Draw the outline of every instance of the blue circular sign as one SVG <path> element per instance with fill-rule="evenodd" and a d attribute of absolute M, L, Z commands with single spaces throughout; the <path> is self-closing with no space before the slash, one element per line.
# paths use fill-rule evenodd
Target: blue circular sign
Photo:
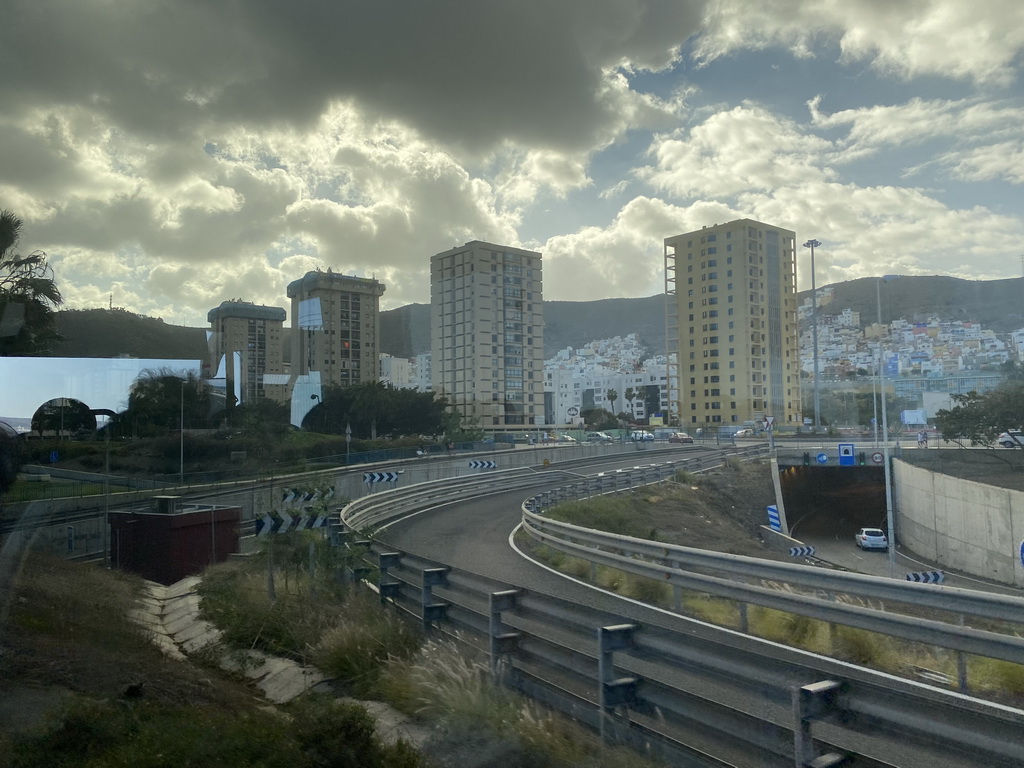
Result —
<path fill-rule="evenodd" d="M 823 464 L 827 463 L 828 459 L 828 455 L 823 452 L 816 455 L 816 459 L 818 463 Z"/>
<path fill-rule="evenodd" d="M 1024 565 L 1024 541 L 1023 539 L 1020 546 L 1020 550 L 1019 552 L 1022 565 Z"/>

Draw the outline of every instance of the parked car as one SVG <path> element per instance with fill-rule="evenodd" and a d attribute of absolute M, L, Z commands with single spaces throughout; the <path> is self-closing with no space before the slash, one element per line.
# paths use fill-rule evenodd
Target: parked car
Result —
<path fill-rule="evenodd" d="M 1008 448 L 1017 448 L 1024 447 L 1024 430 L 1011 430 L 1001 433 L 998 438 L 998 443 L 1001 447 Z"/>
<path fill-rule="evenodd" d="M 641 430 L 635 430 L 630 434 L 630 439 L 634 441 L 653 441 L 654 437 L 653 433 Z"/>
<path fill-rule="evenodd" d="M 676 432 L 668 437 L 668 442 L 672 443 L 689 444 L 694 443 L 694 439 L 690 435 L 685 432 Z"/>
<path fill-rule="evenodd" d="M 884 550 L 888 548 L 888 541 L 886 535 L 881 529 L 865 527 L 860 529 L 855 535 L 855 542 L 862 550 L 871 549 L 880 549 Z"/>
<path fill-rule="evenodd" d="M 604 432 L 591 432 L 586 437 L 586 442 L 602 443 L 609 442 L 613 442 L 613 438 Z"/>

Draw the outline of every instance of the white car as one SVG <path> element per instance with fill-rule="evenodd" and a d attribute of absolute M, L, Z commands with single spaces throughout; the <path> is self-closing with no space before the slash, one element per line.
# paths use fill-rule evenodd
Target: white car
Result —
<path fill-rule="evenodd" d="M 1001 447 L 1008 448 L 1019 448 L 1024 447 L 1024 430 L 1010 430 L 1000 434 L 998 438 L 998 443 Z"/>
<path fill-rule="evenodd" d="M 734 435 L 734 437 L 738 438 L 755 437 L 755 432 L 753 429 L 745 428 L 737 431 Z"/>
<path fill-rule="evenodd" d="M 636 430 L 631 433 L 630 439 L 634 441 L 652 441 L 655 439 L 653 433 L 641 430 Z"/>
<path fill-rule="evenodd" d="M 885 532 L 878 528 L 865 527 L 860 529 L 855 535 L 855 542 L 862 550 L 871 549 L 880 549 L 884 550 L 888 549 L 888 541 Z"/>
<path fill-rule="evenodd" d="M 560 434 L 554 439 L 559 443 L 577 444 L 577 440 L 571 436 L 566 434 Z"/>

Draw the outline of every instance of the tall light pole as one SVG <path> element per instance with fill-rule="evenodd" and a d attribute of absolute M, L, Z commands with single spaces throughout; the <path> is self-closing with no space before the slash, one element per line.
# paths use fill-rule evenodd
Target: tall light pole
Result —
<path fill-rule="evenodd" d="M 812 286 L 812 332 L 813 354 L 813 391 L 814 423 L 816 433 L 820 426 L 820 402 L 819 379 L 818 345 L 817 304 L 814 249 L 821 246 L 820 242 L 815 239 L 810 239 L 802 245 L 810 249 L 811 278 Z"/>
<path fill-rule="evenodd" d="M 180 390 L 180 420 L 179 443 L 180 452 L 179 457 L 179 485 L 183 485 L 183 463 L 184 451 L 183 447 L 184 443 L 184 394 L 186 379 L 182 379 Z"/>
<path fill-rule="evenodd" d="M 887 277 L 876 279 L 876 293 L 879 331 L 878 344 L 878 358 L 879 362 L 878 371 L 879 387 L 881 395 L 883 451 L 886 511 L 888 550 L 888 569 L 890 578 L 895 578 L 895 549 L 896 545 L 895 536 L 891 470 L 890 463 L 889 440 L 885 386 L 882 321 L 880 286 Z"/>

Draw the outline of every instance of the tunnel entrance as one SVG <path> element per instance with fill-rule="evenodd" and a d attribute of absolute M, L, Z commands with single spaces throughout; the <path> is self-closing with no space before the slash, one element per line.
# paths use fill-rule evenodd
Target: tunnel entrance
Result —
<path fill-rule="evenodd" d="M 876 466 L 842 467 L 804 467 L 792 466 L 781 471 L 780 476 L 784 503 L 791 536 L 798 539 L 821 536 L 849 538 L 861 527 L 873 527 L 886 528 L 884 469 Z"/>

